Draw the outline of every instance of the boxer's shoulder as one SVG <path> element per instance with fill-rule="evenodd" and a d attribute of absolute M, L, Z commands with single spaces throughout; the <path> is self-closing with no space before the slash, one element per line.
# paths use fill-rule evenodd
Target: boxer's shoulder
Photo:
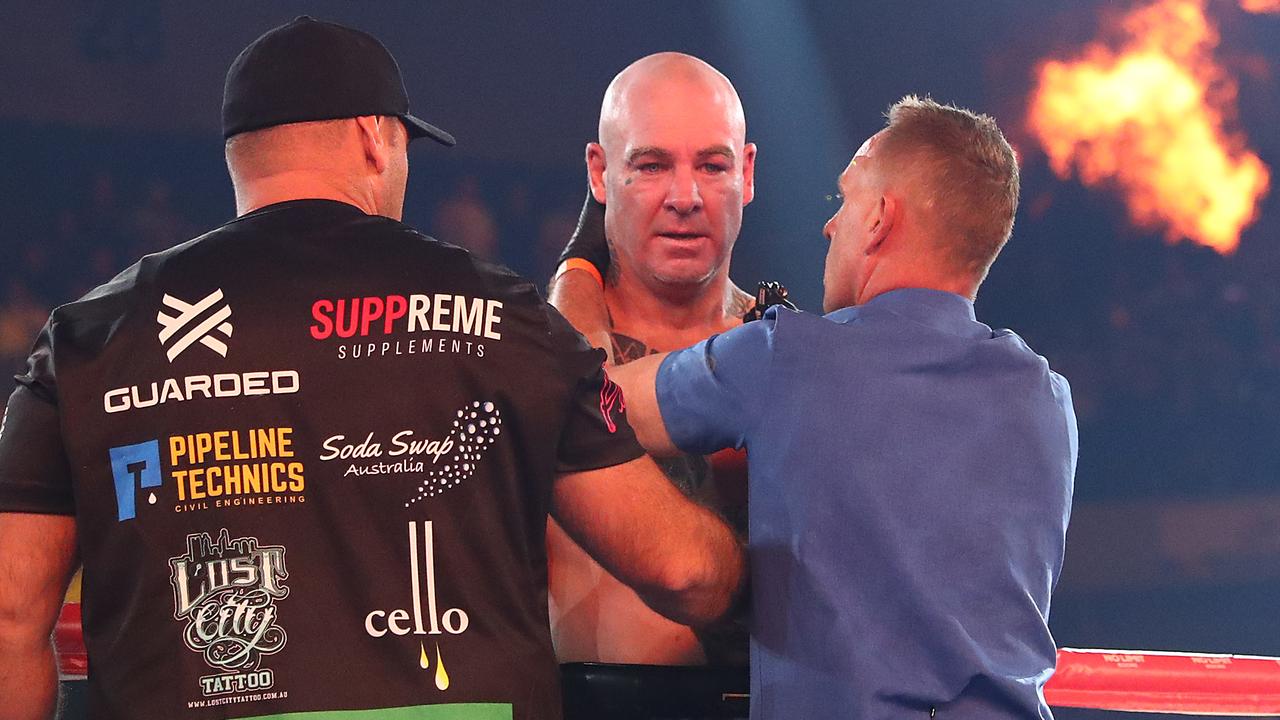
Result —
<path fill-rule="evenodd" d="M 730 282 L 728 289 L 728 294 L 725 305 L 725 321 L 728 329 L 742 324 L 744 316 L 756 305 L 755 297 Z"/>

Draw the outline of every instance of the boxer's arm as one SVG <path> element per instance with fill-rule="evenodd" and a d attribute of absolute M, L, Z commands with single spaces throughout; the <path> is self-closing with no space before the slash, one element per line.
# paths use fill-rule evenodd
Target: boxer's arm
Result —
<path fill-rule="evenodd" d="M 58 677 L 52 634 L 75 565 L 76 531 L 72 516 L 17 513 L 0 513 L 0 699 L 0 720 L 43 720 L 54 717 L 58 699 Z"/>
<path fill-rule="evenodd" d="M 745 561 L 742 548 L 732 530 L 715 513 L 686 499 L 649 458 L 644 457 L 599 470 L 560 474 L 553 489 L 552 514 L 567 533 L 610 573 L 632 587 L 651 609 L 686 625 L 704 625 L 717 619 L 729 609 L 744 581 Z"/>
<path fill-rule="evenodd" d="M 593 346 L 606 350 L 609 365 L 615 363 L 610 333 L 612 328 L 603 292 L 604 276 L 609 272 L 611 253 L 605 233 L 605 206 L 588 190 L 575 230 L 559 257 L 557 272 L 549 284 L 548 299 Z"/>
<path fill-rule="evenodd" d="M 587 271 L 579 269 L 568 269 L 553 278 L 549 287 L 549 300 L 574 327 L 593 346 L 604 350 L 607 355 L 607 362 L 611 365 L 616 362 L 613 352 L 613 345 L 610 333 L 610 320 L 602 287 L 593 275 Z"/>

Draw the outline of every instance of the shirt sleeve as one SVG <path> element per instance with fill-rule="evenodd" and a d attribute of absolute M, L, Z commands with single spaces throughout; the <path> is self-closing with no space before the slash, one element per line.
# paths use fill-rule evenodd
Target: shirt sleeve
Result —
<path fill-rule="evenodd" d="M 0 511 L 66 515 L 75 515 L 70 466 L 62 440 L 47 327 L 38 340 L 28 363 L 27 373 L 17 377 L 18 387 L 10 396 L 0 423 Z"/>
<path fill-rule="evenodd" d="M 624 397 L 621 388 L 608 377 L 604 367 L 605 354 L 603 350 L 592 348 L 553 307 L 548 306 L 554 345 L 570 382 L 572 396 L 557 450 L 557 472 L 576 472 L 599 469 L 624 463 L 642 456 L 644 452 L 626 418 Z"/>
<path fill-rule="evenodd" d="M 772 358 L 778 311 L 771 307 L 762 319 L 711 337 L 689 348 L 671 353 L 660 366 L 656 379 L 656 394 L 662 418 L 669 435 L 677 447 L 689 454 L 707 454 L 729 447 L 742 448 L 764 409 Z"/>

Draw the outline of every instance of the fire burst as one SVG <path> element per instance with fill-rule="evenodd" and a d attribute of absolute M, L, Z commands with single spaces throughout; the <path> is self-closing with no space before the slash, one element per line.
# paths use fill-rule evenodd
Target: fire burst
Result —
<path fill-rule="evenodd" d="M 1269 175 L 1266 165 L 1247 148 L 1243 134 L 1226 129 L 1235 112 L 1236 84 L 1211 57 L 1218 42 L 1218 31 L 1205 15 L 1204 0 L 1161 0 L 1128 13 L 1121 21 L 1119 50 L 1098 41 L 1087 46 L 1078 60 L 1048 60 L 1040 66 L 1028 120 L 1058 176 L 1066 177 L 1075 169 L 1085 186 L 1114 185 L 1123 191 L 1131 220 L 1143 228 L 1162 228 L 1170 241 L 1188 238 L 1229 254 L 1237 247 L 1241 230 L 1256 218 L 1258 203 L 1267 190 Z"/>

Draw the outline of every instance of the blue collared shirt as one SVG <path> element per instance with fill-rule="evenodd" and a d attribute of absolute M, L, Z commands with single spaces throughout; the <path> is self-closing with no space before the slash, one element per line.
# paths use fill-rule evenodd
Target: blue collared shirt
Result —
<path fill-rule="evenodd" d="M 675 443 L 686 452 L 702 455 L 728 446 L 748 448 L 752 601 L 751 718 L 924 718 L 1049 718 L 1042 687 L 1054 668 L 1055 646 L 1047 626 L 1050 598 L 1061 568 L 1077 451 L 1076 424 L 1067 382 L 1015 334 L 979 323 L 967 298 L 923 288 L 886 292 L 863 305 L 820 316 L 773 308 L 763 318 L 668 356 L 656 379 L 662 417 Z"/>

